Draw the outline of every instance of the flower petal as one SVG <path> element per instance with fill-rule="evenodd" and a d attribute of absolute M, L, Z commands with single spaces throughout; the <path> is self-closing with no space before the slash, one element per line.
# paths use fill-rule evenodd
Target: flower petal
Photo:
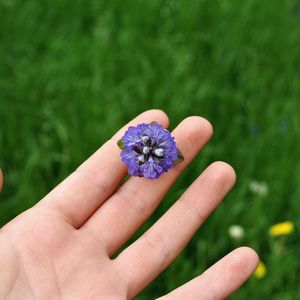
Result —
<path fill-rule="evenodd" d="M 261 261 L 260 261 L 254 273 L 254 275 L 257 279 L 261 279 L 265 277 L 267 272 L 267 270 L 265 264 Z"/>
<path fill-rule="evenodd" d="M 274 225 L 270 227 L 269 232 L 270 236 L 278 236 L 291 234 L 294 230 L 294 225 L 292 222 L 288 221 L 280 223 Z"/>

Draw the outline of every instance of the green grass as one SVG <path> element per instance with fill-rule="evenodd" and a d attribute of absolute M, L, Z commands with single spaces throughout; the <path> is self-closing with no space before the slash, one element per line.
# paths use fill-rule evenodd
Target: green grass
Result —
<path fill-rule="evenodd" d="M 129 1 L 45 0 L 0 0 L 0 163 L 5 175 L 5 187 L 0 199 L 0 223 L 3 224 L 35 203 L 103 143 L 121 126 L 137 114 L 149 108 L 161 108 L 167 112 L 171 121 L 171 129 L 184 118 L 190 115 L 200 115 L 208 118 L 214 126 L 214 137 L 210 143 L 181 176 L 150 221 L 144 226 L 144 230 L 168 208 L 208 164 L 216 160 L 224 160 L 232 164 L 238 175 L 237 184 L 225 201 L 210 218 L 179 257 L 138 299 L 150 299 L 167 292 L 195 276 L 235 247 L 241 245 L 248 245 L 256 249 L 267 267 L 267 276 L 261 280 L 253 278 L 231 299 L 300 299 L 300 242 L 299 237 L 300 221 L 300 149 L 300 1 L 231 1 L 227 0 L 171 1 Z M 286 220 L 294 221 L 296 229 L 292 235 L 275 239 L 268 236 L 269 225 Z M 244 241 L 233 243 L 226 232 L 231 224 L 241 224 L 247 232 Z M 252 194 L 248 187 L 252 179 L 268 183 L 269 193 L 265 198 Z"/>

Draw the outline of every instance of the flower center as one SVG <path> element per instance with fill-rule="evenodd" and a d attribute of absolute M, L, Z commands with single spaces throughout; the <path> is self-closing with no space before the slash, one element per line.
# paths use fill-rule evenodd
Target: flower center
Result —
<path fill-rule="evenodd" d="M 151 148 L 147 146 L 143 147 L 143 151 L 142 149 L 143 154 L 148 154 L 150 152 Z"/>
<path fill-rule="evenodd" d="M 150 137 L 146 135 L 143 135 L 141 139 L 142 144 L 141 147 L 134 146 L 134 150 L 139 153 L 138 160 L 140 164 L 142 164 L 153 158 L 153 157 L 162 158 L 164 157 L 164 149 L 160 147 L 156 147 L 156 143 L 154 143 Z"/>

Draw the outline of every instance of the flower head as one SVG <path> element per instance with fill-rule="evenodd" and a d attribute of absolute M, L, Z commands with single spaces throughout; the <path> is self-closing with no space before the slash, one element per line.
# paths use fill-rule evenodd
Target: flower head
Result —
<path fill-rule="evenodd" d="M 274 225 L 270 227 L 269 231 L 269 235 L 274 237 L 277 236 L 286 235 L 291 234 L 294 230 L 294 225 L 292 222 L 288 221 L 280 223 Z"/>
<path fill-rule="evenodd" d="M 259 263 L 254 273 L 254 276 L 258 279 L 263 279 L 266 275 L 267 271 L 266 266 L 262 261 L 259 261 Z"/>
<path fill-rule="evenodd" d="M 128 167 L 128 173 L 135 176 L 145 177 L 152 179 L 158 178 L 163 173 L 168 171 L 178 160 L 182 160 L 183 156 L 178 149 L 174 140 L 169 131 L 165 129 L 159 124 L 153 122 L 149 124 L 142 123 L 136 126 L 130 126 L 118 143 L 122 150 L 121 155 L 122 160 Z"/>
<path fill-rule="evenodd" d="M 245 234 L 244 228 L 242 226 L 238 225 L 233 225 L 229 227 L 228 232 L 229 236 L 234 240 L 239 240 L 243 239 L 243 238 Z"/>
<path fill-rule="evenodd" d="M 268 195 L 268 190 L 269 192 L 268 186 L 266 182 L 259 182 L 255 180 L 252 180 L 249 185 L 249 189 L 252 193 L 262 197 L 264 197 Z"/>

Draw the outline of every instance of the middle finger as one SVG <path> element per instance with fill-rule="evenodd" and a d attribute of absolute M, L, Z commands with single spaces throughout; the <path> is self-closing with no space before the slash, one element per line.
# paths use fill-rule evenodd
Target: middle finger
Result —
<path fill-rule="evenodd" d="M 155 180 L 150 180 L 146 178 L 131 177 L 128 181 L 121 186 L 113 196 L 98 209 L 95 213 L 80 229 L 90 234 L 104 245 L 109 256 L 113 255 L 151 215 L 166 193 L 179 175 L 192 160 L 207 142 L 212 134 L 212 126 L 207 120 L 197 116 L 193 116 L 187 118 L 180 123 L 172 133 L 179 148 L 185 156 L 185 160 L 174 167 L 161 177 Z"/>

